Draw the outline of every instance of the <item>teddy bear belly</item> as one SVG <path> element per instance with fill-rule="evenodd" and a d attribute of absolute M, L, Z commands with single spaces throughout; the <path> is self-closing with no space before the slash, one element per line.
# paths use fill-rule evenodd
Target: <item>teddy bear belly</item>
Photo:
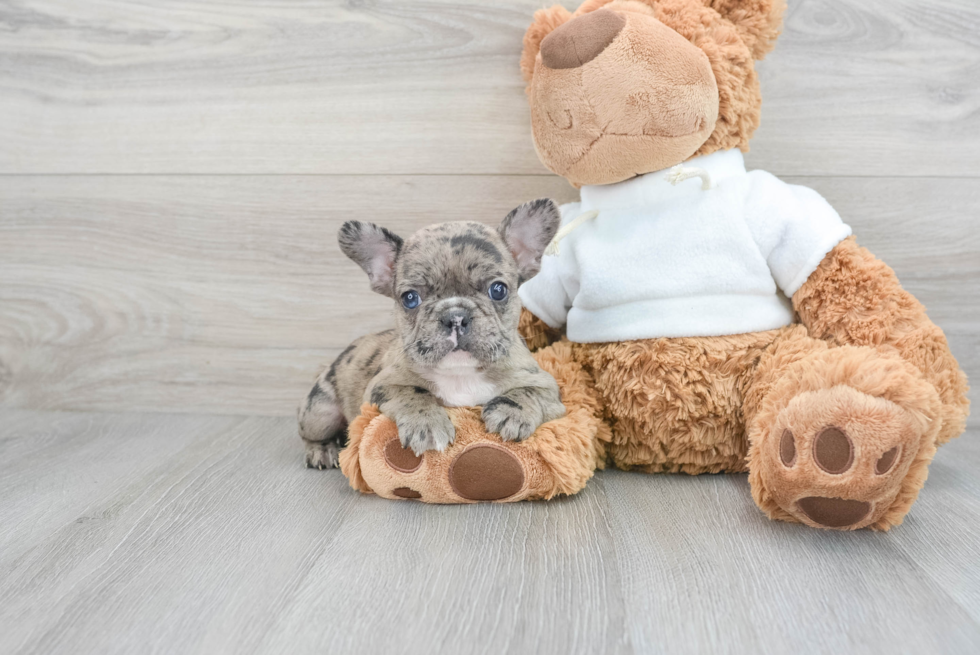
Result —
<path fill-rule="evenodd" d="M 669 338 L 598 344 L 575 344 L 576 357 L 592 375 L 612 430 L 612 442 L 607 445 L 607 454 L 616 467 L 651 472 L 681 472 L 690 474 L 746 471 L 748 447 L 744 409 L 759 361 L 767 349 L 777 340 L 790 337 L 802 329 L 797 325 L 769 331 L 718 337 Z"/>

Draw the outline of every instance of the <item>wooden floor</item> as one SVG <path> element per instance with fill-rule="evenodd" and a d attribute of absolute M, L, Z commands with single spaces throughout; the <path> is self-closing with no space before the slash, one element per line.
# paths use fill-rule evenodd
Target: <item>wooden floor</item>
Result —
<path fill-rule="evenodd" d="M 549 0 L 194 0 L 0 0 L 0 653 L 328 653 L 980 652 L 980 421 L 938 453 L 924 491 L 903 526 L 885 535 L 828 533 L 767 521 L 753 505 L 744 476 L 680 477 L 601 473 L 579 496 L 554 502 L 438 508 L 357 496 L 338 473 L 304 470 L 293 414 L 317 370 L 357 336 L 389 325 L 388 302 L 370 293 L 362 271 L 340 254 L 333 235 L 346 218 L 370 219 L 403 234 L 432 222 L 469 218 L 494 224 L 519 202 L 543 196 L 569 201 L 577 192 L 542 167 L 534 153 L 518 59 L 529 16 Z M 928 309 L 971 379 L 980 380 L 980 9 L 976 0 L 792 0 L 776 50 L 758 65 L 764 99 L 762 120 L 746 164 L 820 191 Z"/>
<path fill-rule="evenodd" d="M 444 507 L 358 496 L 337 471 L 305 470 L 293 422 L 285 418 L 5 411 L 0 466 L 0 653 L 432 653 L 834 653 L 857 652 L 975 653 L 980 642 L 980 478 L 980 434 L 969 434 L 939 451 L 923 494 L 902 526 L 887 534 L 826 532 L 769 521 L 754 507 L 745 475 L 685 476 L 601 472 L 579 496 L 550 502 Z"/>

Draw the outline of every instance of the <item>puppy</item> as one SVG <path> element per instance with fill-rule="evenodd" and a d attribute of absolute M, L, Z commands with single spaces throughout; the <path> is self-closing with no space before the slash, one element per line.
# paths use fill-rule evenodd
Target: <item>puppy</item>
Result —
<path fill-rule="evenodd" d="M 513 442 L 525 439 L 541 424 L 565 415 L 556 380 L 539 368 L 517 331 L 521 307 L 516 287 L 539 271 L 542 254 L 560 226 L 559 210 L 551 200 L 543 199 L 524 204 L 509 213 L 497 231 L 475 221 L 446 223 L 422 229 L 404 241 L 388 230 L 370 223 L 347 221 L 338 232 L 341 249 L 368 274 L 372 290 L 395 299 L 396 328 L 357 339 L 320 375 L 299 410 L 299 434 L 306 443 L 306 466 L 322 469 L 338 466 L 338 455 L 346 439 L 346 427 L 368 400 L 396 423 L 402 445 L 419 454 L 432 449 L 442 451 L 455 439 L 455 429 L 444 407 L 480 405 L 487 430 Z"/>

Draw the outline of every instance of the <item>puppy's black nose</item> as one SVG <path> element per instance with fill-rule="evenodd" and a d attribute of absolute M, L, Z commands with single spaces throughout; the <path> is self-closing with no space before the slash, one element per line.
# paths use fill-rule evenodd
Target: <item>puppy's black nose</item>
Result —
<path fill-rule="evenodd" d="M 459 335 L 465 335 L 469 330 L 470 325 L 472 321 L 472 316 L 468 310 L 460 308 L 454 308 L 445 312 L 440 318 L 440 324 L 450 332 L 455 329 Z"/>

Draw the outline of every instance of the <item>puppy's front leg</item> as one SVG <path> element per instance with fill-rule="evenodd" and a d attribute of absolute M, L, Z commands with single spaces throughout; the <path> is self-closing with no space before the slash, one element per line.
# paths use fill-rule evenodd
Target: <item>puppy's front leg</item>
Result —
<path fill-rule="evenodd" d="M 565 407 L 561 402 L 559 389 L 553 378 L 543 373 L 531 386 L 516 387 L 492 399 L 485 404 L 482 411 L 482 417 L 488 431 L 498 433 L 505 441 L 522 441 L 532 434 L 541 424 L 565 416 Z"/>
<path fill-rule="evenodd" d="M 434 395 L 424 388 L 418 386 L 378 383 L 370 391 L 370 401 L 378 406 L 381 412 L 396 423 L 402 447 L 410 448 L 417 456 L 428 450 L 442 451 L 455 439 L 455 429 L 445 409 L 439 405 Z"/>

